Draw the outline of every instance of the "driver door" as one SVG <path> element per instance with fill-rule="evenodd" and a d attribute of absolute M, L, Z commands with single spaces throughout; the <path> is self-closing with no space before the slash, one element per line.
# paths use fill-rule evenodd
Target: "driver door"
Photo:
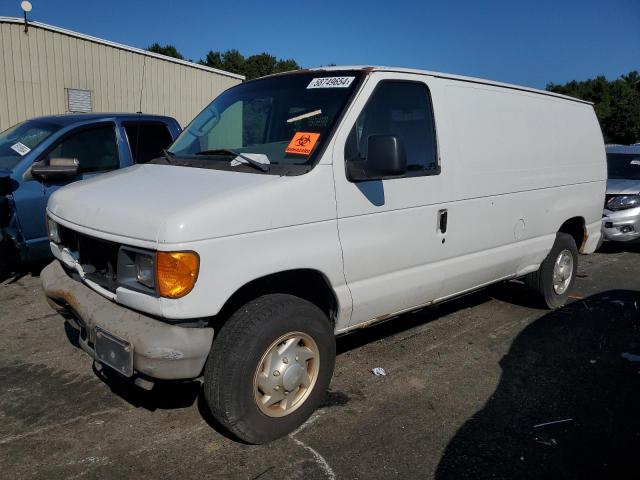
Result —
<path fill-rule="evenodd" d="M 48 242 L 45 217 L 44 213 L 49 197 L 58 189 L 72 182 L 89 178 L 98 174 L 118 169 L 120 165 L 116 135 L 115 124 L 111 122 L 107 122 L 87 127 L 83 127 L 66 134 L 56 141 L 38 160 L 43 161 L 53 158 L 74 158 L 79 160 L 79 178 L 71 179 L 43 181 L 33 179 L 40 184 L 43 190 L 42 205 L 39 211 L 43 213 L 37 222 L 31 222 L 30 232 L 25 232 L 30 249 L 48 248 Z"/>
<path fill-rule="evenodd" d="M 429 266 L 446 248 L 446 226 L 440 224 L 441 208 L 437 204 L 446 188 L 446 181 L 440 170 L 435 124 L 432 105 L 432 91 L 435 87 L 428 77 L 380 72 L 372 75 L 347 115 L 337 136 L 333 157 L 338 213 L 338 226 L 344 259 L 344 272 L 353 300 L 351 326 L 387 316 L 425 303 L 438 297 L 447 278 L 429 274 Z M 394 135 L 406 152 L 407 168 L 406 174 L 393 178 L 363 181 L 351 181 L 346 173 L 347 162 L 366 162 L 368 138 L 373 135 Z"/>

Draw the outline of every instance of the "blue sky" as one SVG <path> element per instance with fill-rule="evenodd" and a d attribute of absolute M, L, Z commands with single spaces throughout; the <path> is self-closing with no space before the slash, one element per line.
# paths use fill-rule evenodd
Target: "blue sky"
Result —
<path fill-rule="evenodd" d="M 370 64 L 404 66 L 476 76 L 542 88 L 548 82 L 562 83 L 568 80 L 590 78 L 601 74 L 613 79 L 632 70 L 640 70 L 640 0 L 457 0 L 443 1 L 393 0 L 293 2 L 288 0 L 270 1 L 230 1 L 104 0 L 100 2 L 88 0 L 31 0 L 34 8 L 30 16 L 36 20 L 122 43 L 143 48 L 156 41 L 173 44 L 188 58 L 195 60 L 203 57 L 207 51 L 236 48 L 246 55 L 265 51 L 282 58 L 293 58 L 304 66 L 335 64 Z M 0 0 L 0 15 L 20 16 L 19 0 Z"/>

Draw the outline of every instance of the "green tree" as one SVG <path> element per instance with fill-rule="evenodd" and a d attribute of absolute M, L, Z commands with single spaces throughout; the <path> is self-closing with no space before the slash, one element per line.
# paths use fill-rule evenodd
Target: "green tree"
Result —
<path fill-rule="evenodd" d="M 603 76 L 583 81 L 571 81 L 562 85 L 552 83 L 547 85 L 547 90 L 586 100 L 594 103 L 594 107 L 606 142 L 628 144 L 640 141 L 640 75 L 637 71 L 633 71 L 613 81 L 609 81 Z"/>
<path fill-rule="evenodd" d="M 276 64 L 274 73 L 280 73 L 300 69 L 300 67 L 295 60 L 291 59 L 279 59 Z"/>
<path fill-rule="evenodd" d="M 265 52 L 245 58 L 237 49 L 232 49 L 224 52 L 216 51 L 210 51 L 198 63 L 204 65 L 243 75 L 249 80 L 274 73 L 279 73 L 299 69 L 300 67 L 294 59 L 277 59 L 276 57 Z"/>
<path fill-rule="evenodd" d="M 260 53 L 262 54 L 253 55 L 247 58 L 245 62 L 245 74 L 249 80 L 274 73 L 277 63 L 276 57 L 267 53 Z"/>
<path fill-rule="evenodd" d="M 205 58 L 198 61 L 199 64 L 211 67 L 212 68 L 223 69 L 222 62 L 222 57 L 220 51 L 209 51 L 205 57 Z M 237 72 L 232 72 L 235 73 Z"/>
<path fill-rule="evenodd" d="M 148 47 L 147 48 L 148 51 L 179 59 L 184 60 L 183 55 L 177 50 L 175 46 L 168 44 L 163 46 L 156 42 Z"/>

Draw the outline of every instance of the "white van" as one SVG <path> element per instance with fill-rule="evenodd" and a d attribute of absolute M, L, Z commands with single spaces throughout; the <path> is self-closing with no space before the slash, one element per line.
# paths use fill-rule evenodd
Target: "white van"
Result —
<path fill-rule="evenodd" d="M 57 258 L 40 275 L 50 304 L 68 314 L 68 322 L 80 331 L 80 345 L 95 358 L 96 364 L 149 388 L 155 379 L 203 378 L 205 397 L 215 418 L 239 438 L 252 443 L 264 443 L 288 433 L 305 421 L 324 396 L 334 370 L 335 336 L 499 281 L 522 277 L 551 309 L 564 303 L 576 275 L 578 252 L 592 253 L 599 242 L 606 181 L 606 162 L 602 135 L 591 104 L 544 91 L 445 74 L 394 68 L 340 68 L 297 71 L 250 81 L 226 90 L 199 114 L 161 158 L 60 189 L 48 202 L 48 223 L 52 250 Z"/>

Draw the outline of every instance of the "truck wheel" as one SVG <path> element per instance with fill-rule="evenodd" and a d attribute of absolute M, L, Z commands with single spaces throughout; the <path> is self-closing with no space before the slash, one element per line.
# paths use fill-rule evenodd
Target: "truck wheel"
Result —
<path fill-rule="evenodd" d="M 530 288 L 539 293 L 548 308 L 553 309 L 563 306 L 566 302 L 569 291 L 573 284 L 576 277 L 578 261 L 578 254 L 574 238 L 565 233 L 559 232 L 550 252 L 541 265 L 538 271 L 527 275 L 524 283 Z"/>
<path fill-rule="evenodd" d="M 292 295 L 272 294 L 254 299 L 238 309 L 216 334 L 204 373 L 204 394 L 209 407 L 216 420 L 238 438 L 249 443 L 262 444 L 286 435 L 301 425 L 319 405 L 330 383 L 335 363 L 335 339 L 332 325 L 324 313 L 312 303 Z"/>

